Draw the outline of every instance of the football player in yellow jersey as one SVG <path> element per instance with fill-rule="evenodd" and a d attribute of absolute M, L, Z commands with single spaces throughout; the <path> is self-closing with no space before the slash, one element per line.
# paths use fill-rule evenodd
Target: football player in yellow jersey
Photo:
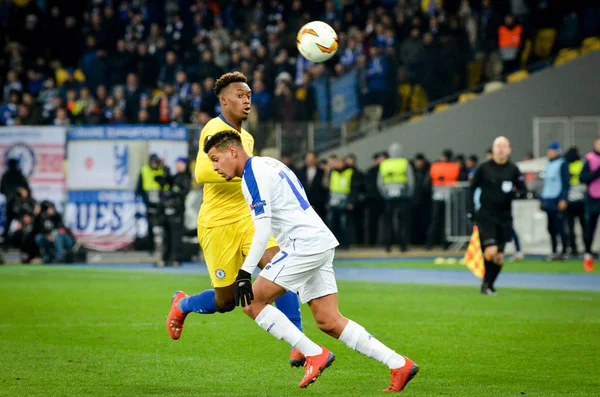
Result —
<path fill-rule="evenodd" d="M 187 313 L 193 312 L 204 314 L 222 313 L 231 311 L 235 308 L 234 293 L 234 283 L 238 273 L 250 248 L 254 233 L 254 227 L 250 212 L 242 193 L 240 177 L 228 182 L 213 170 L 213 165 L 203 150 L 205 141 L 219 132 L 227 130 L 234 130 L 240 133 L 244 149 L 251 155 L 254 149 L 254 139 L 242 126 L 242 122 L 248 118 L 251 102 L 251 91 L 247 83 L 247 79 L 241 72 L 225 73 L 215 83 L 214 90 L 220 102 L 222 113 L 209 121 L 201 131 L 199 146 L 195 169 L 195 177 L 197 182 L 204 185 L 203 201 L 198 218 L 198 238 L 204 254 L 206 263 L 213 287 L 191 297 L 179 290 L 174 294 L 166 326 L 172 339 L 179 339 Z M 287 292 L 274 303 L 301 331 L 302 329 L 299 298 L 295 293 Z M 272 237 L 259 264 L 260 269 L 267 264 L 280 249 Z M 303 366 L 305 358 L 296 348 L 290 352 L 290 364 L 296 367 Z"/>

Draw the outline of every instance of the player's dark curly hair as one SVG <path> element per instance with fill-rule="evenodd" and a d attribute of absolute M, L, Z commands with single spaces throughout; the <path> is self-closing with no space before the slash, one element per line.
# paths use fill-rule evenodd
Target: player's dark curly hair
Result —
<path fill-rule="evenodd" d="M 235 71 L 237 72 L 231 72 L 223 74 L 215 83 L 214 88 L 214 92 L 218 98 L 223 89 L 225 89 L 229 84 L 239 82 L 243 83 L 247 83 L 247 77 L 243 73 Z"/>
<path fill-rule="evenodd" d="M 231 130 L 227 130 L 218 133 L 212 136 L 207 136 L 204 143 L 204 152 L 208 154 L 211 148 L 216 147 L 221 151 L 232 145 L 235 146 L 242 147 L 241 137 L 239 133 L 235 131 Z"/>

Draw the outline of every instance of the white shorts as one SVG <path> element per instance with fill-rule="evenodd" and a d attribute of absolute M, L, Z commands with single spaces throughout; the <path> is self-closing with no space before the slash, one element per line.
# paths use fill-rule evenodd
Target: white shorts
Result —
<path fill-rule="evenodd" d="M 289 252 L 281 251 L 275 255 L 270 263 L 261 271 L 259 275 L 275 283 L 285 289 L 294 292 L 298 294 L 301 302 L 306 303 L 314 299 L 338 292 L 333 267 L 333 262 L 335 249 L 331 249 L 322 253 L 302 256 L 294 252 Z"/>

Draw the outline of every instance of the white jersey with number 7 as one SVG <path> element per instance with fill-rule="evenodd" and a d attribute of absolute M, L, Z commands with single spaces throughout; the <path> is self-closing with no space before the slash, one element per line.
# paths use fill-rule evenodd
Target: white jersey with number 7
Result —
<path fill-rule="evenodd" d="M 284 164 L 274 158 L 254 156 L 248 159 L 245 165 L 242 177 L 242 188 L 243 194 L 250 208 L 253 220 L 264 218 L 271 218 L 272 233 L 281 249 L 290 252 L 294 252 L 298 255 L 308 255 L 321 253 L 336 247 L 340 244 L 333 234 L 310 205 L 303 187 L 294 173 Z"/>

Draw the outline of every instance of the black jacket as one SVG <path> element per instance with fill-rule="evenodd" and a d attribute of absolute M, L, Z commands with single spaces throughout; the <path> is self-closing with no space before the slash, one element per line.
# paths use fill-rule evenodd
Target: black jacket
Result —
<path fill-rule="evenodd" d="M 55 213 L 51 215 L 43 212 L 40 216 L 40 221 L 41 233 L 47 234 L 51 233 L 56 230 L 61 229 L 66 229 L 61 215 L 59 213 Z"/>
<path fill-rule="evenodd" d="M 26 178 L 18 168 L 9 168 L 3 175 L 0 182 L 0 193 L 6 196 L 7 203 L 12 202 L 15 198 L 17 188 L 25 188 L 30 191 L 28 182 Z"/>
<path fill-rule="evenodd" d="M 297 176 L 304 188 L 309 202 L 317 211 L 317 212 L 324 207 L 328 199 L 328 191 L 323 186 L 323 180 L 324 174 L 323 170 L 316 166 L 316 173 L 311 183 L 308 182 L 308 167 L 305 166 L 298 171 Z"/>

